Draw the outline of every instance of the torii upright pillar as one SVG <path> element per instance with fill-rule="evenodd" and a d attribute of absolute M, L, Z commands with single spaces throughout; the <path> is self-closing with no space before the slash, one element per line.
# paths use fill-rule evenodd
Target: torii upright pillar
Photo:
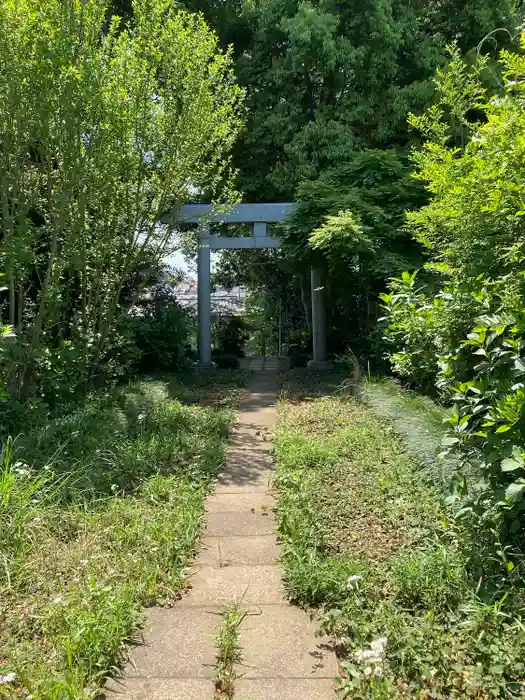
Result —
<path fill-rule="evenodd" d="M 198 334 L 199 368 L 204 370 L 214 368 L 211 355 L 211 262 L 209 229 L 209 225 L 203 225 L 199 232 L 198 263 L 198 284 L 197 288 L 198 304 Z"/>

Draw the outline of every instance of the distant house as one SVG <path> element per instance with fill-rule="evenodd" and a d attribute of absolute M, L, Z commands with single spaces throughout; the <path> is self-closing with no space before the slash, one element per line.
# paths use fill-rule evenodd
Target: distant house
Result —
<path fill-rule="evenodd" d="M 243 312 L 245 307 L 246 290 L 238 286 L 228 290 L 222 287 L 218 287 L 211 293 L 211 301 L 212 313 L 221 316 L 235 315 Z M 192 281 L 188 282 L 182 282 L 174 285 L 174 293 L 177 300 L 183 307 L 197 310 L 197 284 Z"/>

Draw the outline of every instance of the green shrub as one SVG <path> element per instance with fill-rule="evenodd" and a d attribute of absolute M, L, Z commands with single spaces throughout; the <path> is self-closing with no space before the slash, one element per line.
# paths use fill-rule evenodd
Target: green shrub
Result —
<path fill-rule="evenodd" d="M 138 364 L 139 369 L 143 371 L 178 371 L 186 364 L 187 347 L 191 326 L 191 320 L 188 314 L 180 305 L 175 298 L 172 287 L 166 284 L 156 284 L 149 292 L 136 306 L 133 313 L 126 320 L 126 326 L 140 353 Z"/>
<path fill-rule="evenodd" d="M 214 354 L 218 356 L 227 356 L 237 358 L 244 357 L 244 346 L 248 336 L 246 322 L 241 318 L 237 316 L 232 316 L 228 317 L 218 317 L 215 322 L 213 330 Z"/>
<path fill-rule="evenodd" d="M 474 515 L 494 527 L 502 516 L 504 530 L 500 535 L 506 536 L 521 530 L 525 521 L 525 314 L 521 307 L 524 292 L 507 277 L 492 283 L 485 283 L 478 294 L 478 300 L 483 313 L 478 316 L 472 329 L 453 352 L 441 358 L 438 386 L 452 396 L 455 406 L 449 421 L 452 433 L 446 440 L 447 449 L 460 450 L 466 463 L 475 464 L 480 479 L 457 490 L 455 496 L 466 495 L 467 487 L 471 498 L 468 506 L 461 511 L 465 515 Z M 515 290 L 515 300 L 510 300 L 512 286 Z M 513 564 L 503 561 L 510 569 Z"/>
<path fill-rule="evenodd" d="M 427 140 L 414 156 L 420 178 L 427 181 L 431 199 L 427 205 L 409 215 L 409 223 L 417 239 L 427 247 L 433 262 L 426 267 L 444 276 L 429 286 L 416 286 L 416 273 L 392 280 L 390 293 L 382 296 L 387 313 L 386 337 L 391 347 L 389 355 L 393 370 L 424 390 L 438 388 L 443 398 L 455 404 L 445 450 L 460 450 L 468 478 L 458 475 L 453 481 L 450 501 L 463 500 L 462 516 L 475 517 L 485 533 L 491 532 L 496 543 L 505 542 L 524 530 L 525 518 L 525 314 L 523 310 L 525 257 L 525 230 L 523 223 L 525 188 L 523 165 L 525 158 L 525 56 L 502 51 L 499 64 L 502 77 L 502 94 L 488 96 L 481 80 L 488 62 L 481 58 L 469 69 L 455 53 L 447 69 L 438 73 L 437 82 L 441 102 L 422 116 L 410 119 L 423 133 Z M 500 563 L 510 572 L 513 566 L 508 550 L 496 546 Z M 470 121 L 474 113 L 480 121 Z"/>

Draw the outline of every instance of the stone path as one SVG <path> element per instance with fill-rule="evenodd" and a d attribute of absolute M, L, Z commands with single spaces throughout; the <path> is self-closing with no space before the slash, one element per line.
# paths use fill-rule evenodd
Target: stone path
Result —
<path fill-rule="evenodd" d="M 333 679 L 338 673 L 337 662 L 331 651 L 323 647 L 315 635 L 315 627 L 304 612 L 288 604 L 285 598 L 278 561 L 279 551 L 274 531 L 273 500 L 268 487 L 273 467 L 269 452 L 268 431 L 275 422 L 276 374 L 263 372 L 253 378 L 242 402 L 240 414 L 226 450 L 226 465 L 219 477 L 216 491 L 207 501 L 207 526 L 203 536 L 201 550 L 191 579 L 192 590 L 171 609 L 152 609 L 149 613 L 144 633 L 144 644 L 133 649 L 122 678 L 110 684 L 106 693 L 108 700 L 212 700 L 214 693 L 215 636 L 223 607 L 241 600 L 248 613 L 242 624 L 240 638 L 243 660 L 235 687 L 235 699 L 242 700 L 334 700 Z"/>

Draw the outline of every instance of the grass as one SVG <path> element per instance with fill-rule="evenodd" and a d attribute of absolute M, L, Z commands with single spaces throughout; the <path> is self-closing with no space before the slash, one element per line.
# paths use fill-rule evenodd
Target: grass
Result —
<path fill-rule="evenodd" d="M 215 677 L 216 697 L 225 700 L 230 700 L 235 696 L 236 666 L 242 662 L 242 651 L 239 644 L 240 628 L 247 614 L 240 610 L 241 603 L 234 603 L 224 609 L 221 614 L 222 622 L 218 632 L 216 641 L 217 651 L 217 659 L 215 669 Z"/>
<path fill-rule="evenodd" d="M 280 402 L 276 444 L 279 529 L 283 539 L 283 565 L 289 597 L 301 605 L 320 609 L 324 629 L 333 636 L 342 664 L 341 697 L 354 700 L 395 698 L 448 699 L 522 698 L 525 694 L 525 628 L 520 616 L 524 601 L 521 564 L 510 572 L 498 560 L 485 558 L 482 537 L 457 523 L 453 512 L 442 504 L 441 487 L 403 447 L 391 422 L 382 420 L 371 406 L 333 392 L 333 385 L 324 397 L 317 379 L 312 392 L 301 388 L 300 399 L 293 395 L 297 377 Z"/>
<path fill-rule="evenodd" d="M 104 678 L 113 672 L 141 623 L 143 608 L 153 604 L 171 604 L 185 588 L 184 570 L 193 557 L 199 533 L 205 496 L 223 460 L 223 449 L 235 412 L 242 374 L 229 374 L 225 377 L 146 380 L 90 396 L 82 406 L 56 419 L 43 421 L 4 447 L 0 475 L 0 698 L 32 698 L 36 700 L 86 700 L 94 697 Z"/>
<path fill-rule="evenodd" d="M 428 397 L 405 388 L 397 381 L 386 378 L 381 378 L 372 380 L 371 388 L 391 398 L 393 406 L 402 411 L 415 414 L 419 417 L 420 425 L 424 424 L 425 428 L 433 432 L 438 435 L 442 434 L 444 420 L 448 417 L 450 410 L 445 407 L 438 404 Z"/>
<path fill-rule="evenodd" d="M 387 419 L 401 437 L 408 451 L 413 454 L 435 482 L 440 484 L 442 490 L 447 488 L 458 467 L 458 461 L 451 457 L 444 458 L 440 456 L 443 450 L 442 441 L 446 431 L 444 422 L 450 414 L 450 410 L 437 404 L 427 397 L 419 395 L 403 387 L 399 382 L 388 379 L 375 379 L 367 383 L 365 395 L 366 400 L 378 414 Z"/>

